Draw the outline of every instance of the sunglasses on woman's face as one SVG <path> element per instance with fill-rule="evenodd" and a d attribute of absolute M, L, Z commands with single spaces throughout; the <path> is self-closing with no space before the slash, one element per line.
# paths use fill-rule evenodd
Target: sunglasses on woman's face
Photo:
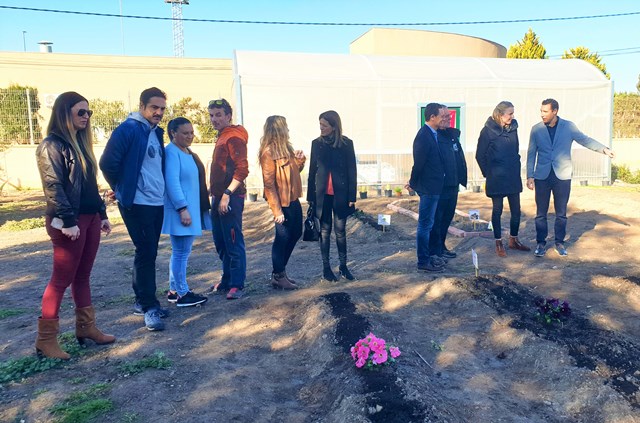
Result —
<path fill-rule="evenodd" d="M 92 116 L 93 112 L 92 110 L 83 109 L 79 109 L 77 113 L 77 114 L 79 117 L 83 117 L 86 113 L 90 118 Z"/>

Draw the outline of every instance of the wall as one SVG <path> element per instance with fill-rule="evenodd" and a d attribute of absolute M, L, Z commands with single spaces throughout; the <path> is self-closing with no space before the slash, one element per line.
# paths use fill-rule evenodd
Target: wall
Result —
<path fill-rule="evenodd" d="M 0 154 L 0 187 L 3 183 L 8 174 L 9 183 L 3 187 L 6 191 L 17 187 L 24 189 L 41 189 L 41 184 L 38 173 L 35 157 L 36 146 L 15 146 Z M 616 153 L 616 159 L 612 162 L 618 165 L 625 164 L 633 170 L 640 170 L 640 139 L 614 139 L 611 146 Z M 247 184 L 249 188 L 262 188 L 262 182 L 260 170 L 254 157 L 249 157 L 251 172 Z M 193 144 L 192 148 L 208 169 L 213 151 L 213 144 Z M 396 161 L 390 160 L 391 164 L 397 164 L 401 169 L 395 173 L 397 183 L 402 183 L 413 160 L 402 160 L 399 154 Z M 584 149 L 574 150 L 574 157 L 579 151 L 587 155 L 604 159 L 597 154 Z M 93 148 L 97 158 L 101 156 L 105 145 L 97 145 Z M 473 154 L 467 154 L 467 162 L 475 162 Z M 106 187 L 104 180 L 100 175 L 99 184 Z M 306 172 L 303 176 L 303 182 L 306 186 Z M 596 177 L 590 183 L 597 184 Z M 308 145 L 305 150 L 309 156 Z M 521 151 L 522 155 L 526 154 L 526 151 Z"/>

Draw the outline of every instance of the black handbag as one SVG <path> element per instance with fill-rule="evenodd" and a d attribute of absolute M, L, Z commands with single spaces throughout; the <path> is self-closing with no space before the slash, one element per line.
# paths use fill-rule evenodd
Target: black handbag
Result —
<path fill-rule="evenodd" d="M 307 212 L 307 216 L 304 222 L 303 241 L 310 241 L 314 242 L 320 240 L 320 233 L 319 222 L 315 215 L 313 206 L 309 205 Z"/>

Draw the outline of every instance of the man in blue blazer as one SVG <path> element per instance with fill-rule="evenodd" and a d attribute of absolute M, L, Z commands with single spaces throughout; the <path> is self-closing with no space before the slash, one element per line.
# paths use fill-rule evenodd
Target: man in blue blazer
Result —
<path fill-rule="evenodd" d="M 558 117 L 559 103 L 553 99 L 547 99 L 542 102 L 541 111 L 542 122 L 532 126 L 527 156 L 527 187 L 535 191 L 535 198 L 537 209 L 535 221 L 537 246 L 534 252 L 535 256 L 540 257 L 544 256 L 546 251 L 545 245 L 548 233 L 547 216 L 551 193 L 553 193 L 556 218 L 554 226 L 555 244 L 555 250 L 561 256 L 568 256 L 564 243 L 567 219 L 566 212 L 570 194 L 572 173 L 571 148 L 573 140 L 587 148 L 604 154 L 611 158 L 615 156 L 614 152 L 604 145 L 582 133 L 573 122 Z"/>
<path fill-rule="evenodd" d="M 423 271 L 437 272 L 443 270 L 443 262 L 436 260 L 429 248 L 430 233 L 433 227 L 437 207 L 444 183 L 445 171 L 438 141 L 437 131 L 442 121 L 447 116 L 446 107 L 437 103 L 428 103 L 424 110 L 425 124 L 418 132 L 413 142 L 413 157 L 414 161 L 408 186 L 417 192 L 420 197 L 417 232 L 417 248 L 418 270 Z"/>

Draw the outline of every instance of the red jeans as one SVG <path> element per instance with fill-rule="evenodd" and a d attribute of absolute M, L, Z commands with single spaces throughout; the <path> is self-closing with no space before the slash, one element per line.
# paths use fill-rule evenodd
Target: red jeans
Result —
<path fill-rule="evenodd" d="M 77 240 L 73 241 L 58 230 L 51 227 L 51 217 L 46 217 L 46 230 L 53 244 L 53 271 L 49 282 L 44 292 L 42 300 L 42 319 L 53 319 L 58 318 L 58 313 L 66 288 L 71 284 L 71 292 L 76 308 L 91 306 L 90 275 L 98 249 L 100 240 L 101 221 L 100 216 L 96 214 L 81 214 L 78 219 L 78 226 L 80 230 L 80 236 Z"/>

